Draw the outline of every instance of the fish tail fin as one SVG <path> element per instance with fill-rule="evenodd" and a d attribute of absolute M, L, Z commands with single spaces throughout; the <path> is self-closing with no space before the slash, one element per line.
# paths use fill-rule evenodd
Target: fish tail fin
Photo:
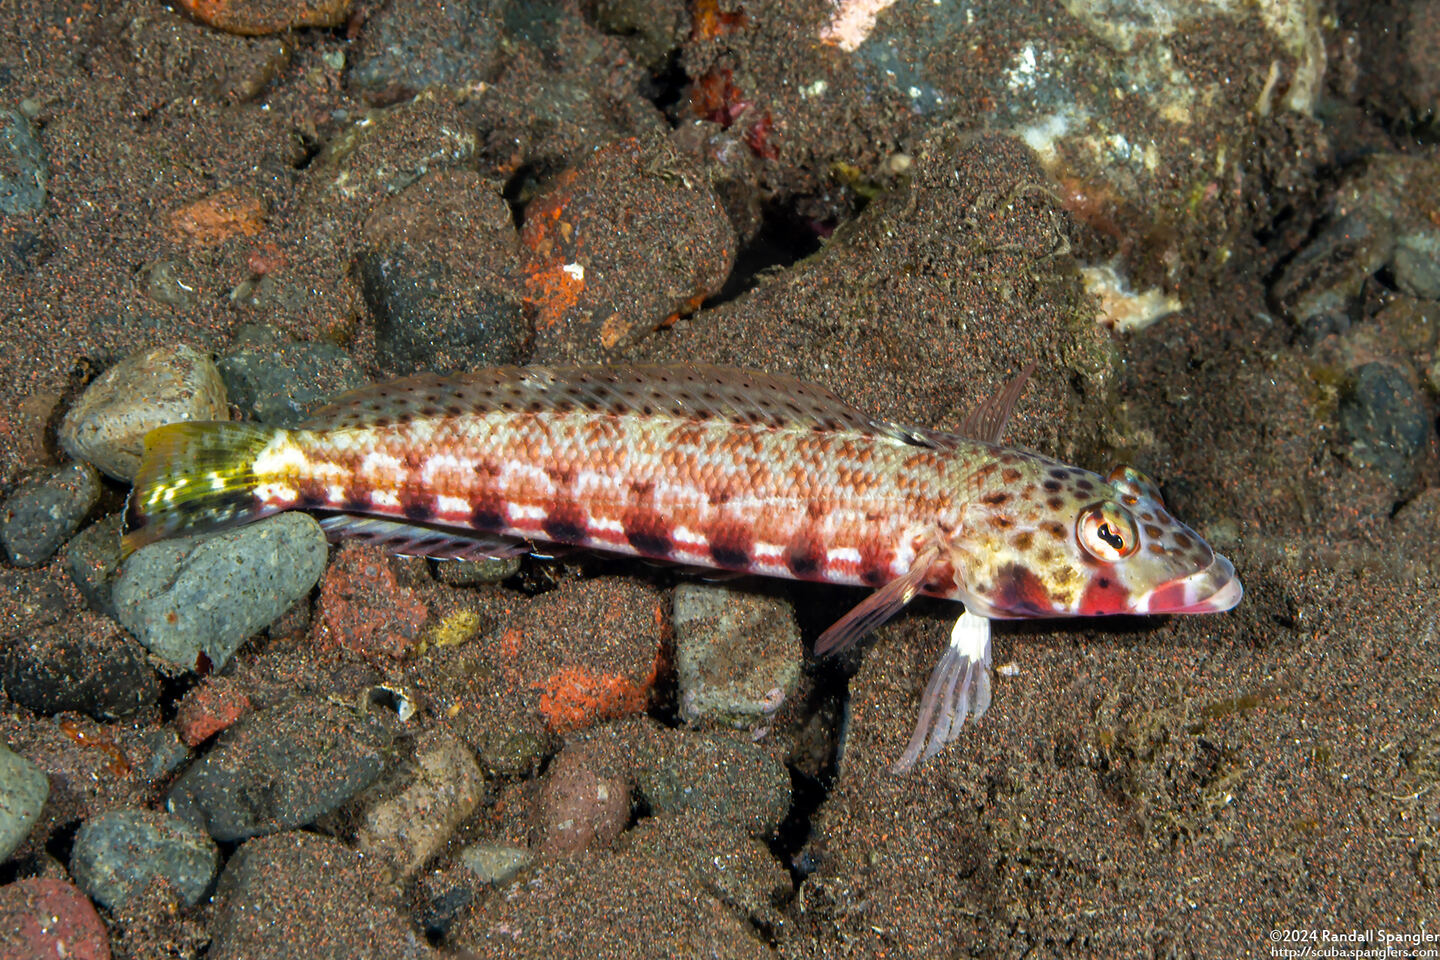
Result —
<path fill-rule="evenodd" d="M 126 532 L 122 538 L 122 557 L 152 542 L 171 537 L 193 535 L 246 523 L 278 511 L 280 507 L 263 503 L 255 494 L 261 480 L 255 468 L 258 456 L 288 431 L 253 423 L 196 421 L 170 424 L 151 430 L 145 437 L 141 462 L 126 507 Z"/>

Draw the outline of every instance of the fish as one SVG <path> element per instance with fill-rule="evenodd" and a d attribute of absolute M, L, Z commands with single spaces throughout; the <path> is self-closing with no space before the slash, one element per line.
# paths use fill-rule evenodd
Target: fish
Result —
<path fill-rule="evenodd" d="M 312 512 L 331 539 L 357 538 L 403 555 L 448 558 L 510 557 L 576 547 L 720 571 L 875 588 L 817 638 L 814 653 L 824 657 L 851 647 L 922 594 L 964 605 L 923 693 L 912 738 L 891 769 L 902 774 L 954 741 L 969 718 L 982 718 L 991 701 L 991 623 L 1000 619 L 1216 613 L 1232 609 L 1244 595 L 1233 564 L 1167 510 L 1157 484 L 1131 466 L 1118 466 L 1105 477 L 1001 440 L 1035 363 L 974 409 L 955 433 L 893 423 L 850 405 L 825 387 L 778 374 L 702 365 L 503 367 L 452 375 L 423 374 L 346 393 L 294 429 L 244 422 L 181 422 L 150 431 L 128 503 L 122 549 L 127 554 L 159 540 L 228 528 L 287 510 Z"/>

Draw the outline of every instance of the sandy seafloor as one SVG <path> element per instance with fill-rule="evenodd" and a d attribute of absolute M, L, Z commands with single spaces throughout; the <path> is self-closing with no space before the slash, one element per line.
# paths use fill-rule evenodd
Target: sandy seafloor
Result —
<path fill-rule="evenodd" d="M 6 490 L 65 459 L 55 430 L 87 383 L 139 348 L 182 342 L 223 358 L 247 324 L 340 349 L 349 382 L 501 362 L 700 360 L 796 374 L 894 421 L 950 429 L 1029 359 L 1039 362 L 1008 439 L 1099 472 L 1128 461 L 1160 482 L 1170 508 L 1234 561 L 1247 595 L 1228 615 L 998 626 L 993 708 L 941 756 L 902 778 L 890 774 L 954 610 L 922 602 L 837 665 L 806 660 L 800 687 L 769 728 L 734 734 L 792 782 L 784 817 L 745 808 L 749 774 L 726 770 L 724 749 L 696 781 L 740 784 L 723 816 L 640 800 L 649 743 L 714 744 L 725 735 L 679 727 L 667 618 L 675 574 L 601 559 L 529 560 L 504 584 L 457 589 L 413 563 L 376 576 L 373 557 L 331 570 L 329 583 L 370 576 L 436 621 L 468 603 L 496 637 L 511 623 L 540 648 L 660 663 L 623 719 L 560 732 L 539 726 L 524 671 L 482 675 L 407 636 L 396 652 L 326 641 L 315 593 L 210 678 L 148 660 L 159 678 L 136 711 L 107 720 L 0 700 L 0 739 L 47 773 L 51 798 L 0 879 L 66 881 L 78 827 L 112 807 L 160 809 L 182 767 L 145 778 L 144 752 L 197 688 L 218 686 L 256 711 L 299 698 L 342 703 L 381 681 L 431 693 L 384 756 L 379 792 L 413 774 L 416 745 L 443 734 L 483 759 L 478 804 L 409 872 L 373 854 L 349 860 L 378 794 L 362 791 L 292 831 L 218 846 L 227 879 L 185 908 L 159 883 L 124 909 L 98 911 L 115 957 L 677 956 L 800 957 L 1274 956 L 1275 937 L 1345 932 L 1440 933 L 1439 441 L 1440 173 L 1435 3 L 1248 4 L 898 2 L 867 26 L 861 4 L 611 3 L 195 2 L 195 17 L 152 2 L 47 3 L 0 3 L 6 183 L 45 171 L 43 199 L 0 217 L 0 479 Z M 61 559 L 3 573 L 5 654 L 18 671 L 47 644 L 95 633 L 144 653 L 85 606 Z M 557 841 L 551 806 L 563 774 L 635 799 L 582 814 L 612 825 Z M 792 602 L 804 644 L 862 594 L 836 587 L 731 583 Z M 495 888 L 460 867 L 461 848 L 488 838 L 531 848 L 537 859 Z M 529 739 L 518 766 L 486 766 L 511 719 Z M 1108 264 L 1139 294 L 1102 299 L 1080 271 Z M 515 703 L 471 723 L 454 687 Z M 119 511 L 127 485 L 110 479 L 86 523 Z M 324 367 L 299 386 L 321 395 L 346 379 Z M 40 943 L 10 939 L 0 957 L 39 957 Z M 1175 309 L 1144 326 L 1133 322 L 1166 297 Z"/>

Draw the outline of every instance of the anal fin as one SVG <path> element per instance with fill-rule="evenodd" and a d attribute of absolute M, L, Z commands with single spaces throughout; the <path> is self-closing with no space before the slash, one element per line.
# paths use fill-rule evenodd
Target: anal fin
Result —
<path fill-rule="evenodd" d="M 533 545 L 519 538 L 452 528 L 435 527 L 365 515 L 341 513 L 320 517 L 320 525 L 331 540 L 356 539 L 382 547 L 392 554 L 439 559 L 501 559 L 525 555 L 532 551 Z"/>
<path fill-rule="evenodd" d="M 955 623 L 947 649 L 933 670 L 921 699 L 920 710 L 912 736 L 904 752 L 891 768 L 891 773 L 906 773 L 921 759 L 930 759 L 958 736 L 968 715 L 973 714 L 977 720 L 986 712 L 990 703 L 991 620 L 966 610 Z"/>
<path fill-rule="evenodd" d="M 893 617 L 919 593 L 934 562 L 939 554 L 939 548 L 932 546 L 922 551 L 916 558 L 908 572 L 878 589 L 830 627 L 817 639 L 814 650 L 817 656 L 824 656 L 848 649 L 869 633 Z"/>

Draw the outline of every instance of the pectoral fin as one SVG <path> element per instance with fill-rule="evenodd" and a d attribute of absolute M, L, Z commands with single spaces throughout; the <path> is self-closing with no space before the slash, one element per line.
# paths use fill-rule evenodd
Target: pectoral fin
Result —
<path fill-rule="evenodd" d="M 991 621 L 967 610 L 957 621 L 952 631 L 949 645 L 934 669 L 922 696 L 920 710 L 913 734 L 903 754 L 890 769 L 894 773 L 905 773 L 920 759 L 929 759 L 957 737 L 968 715 L 972 713 L 978 721 L 990 705 Z"/>
<path fill-rule="evenodd" d="M 533 547 L 526 541 L 507 536 L 433 527 L 376 517 L 341 513 L 324 517 L 319 521 L 330 540 L 355 539 L 382 547 L 390 553 L 402 556 L 420 556 L 438 559 L 501 559 L 529 554 Z"/>
<path fill-rule="evenodd" d="M 894 616 L 920 592 L 932 565 L 939 555 L 939 547 L 929 547 L 919 554 L 907 573 L 878 589 L 825 631 L 818 639 L 814 647 L 816 656 L 824 656 L 847 649 Z"/>

